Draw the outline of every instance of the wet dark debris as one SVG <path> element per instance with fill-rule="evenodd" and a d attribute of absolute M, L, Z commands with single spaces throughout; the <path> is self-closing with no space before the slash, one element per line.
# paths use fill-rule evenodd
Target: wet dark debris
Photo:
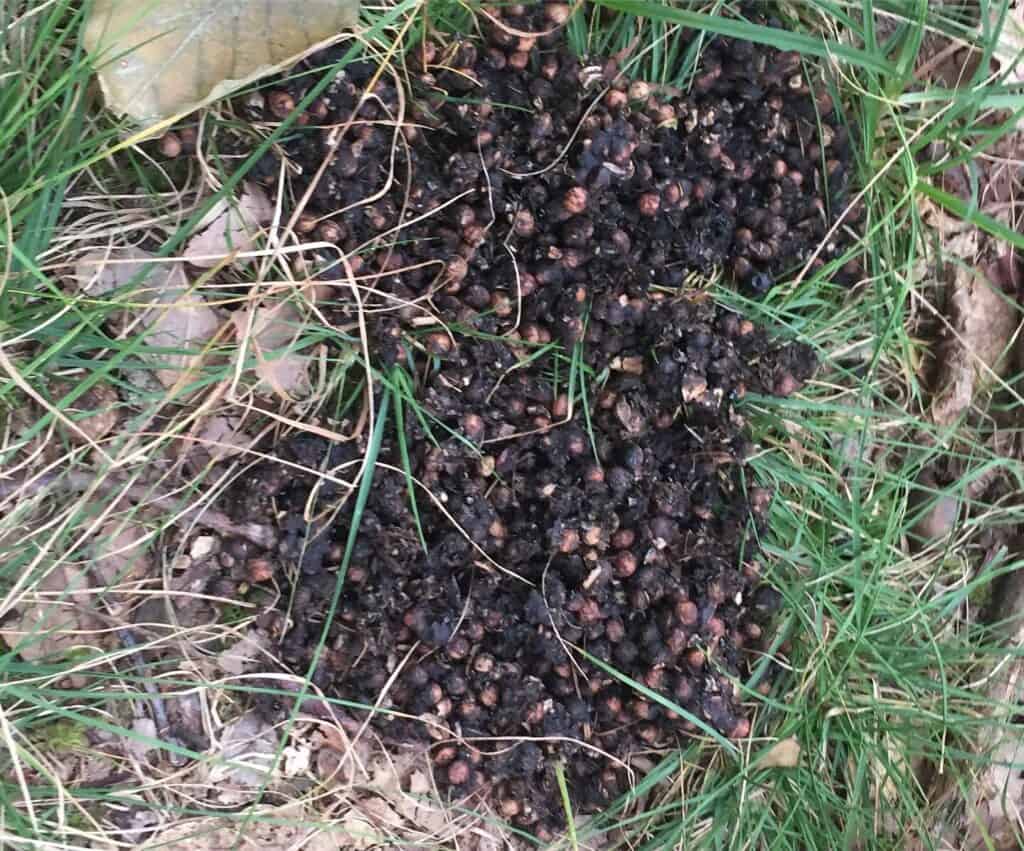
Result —
<path fill-rule="evenodd" d="M 728 39 L 710 40 L 688 94 L 628 80 L 613 63 L 580 61 L 557 34 L 533 38 L 491 25 L 485 42 L 426 43 L 406 58 L 413 77 L 406 126 L 393 149 L 400 93 L 385 76 L 352 116 L 376 66 L 350 64 L 282 148 L 294 167 L 290 199 L 301 197 L 328 150 L 329 129 L 354 118 L 300 223 L 304 232 L 356 253 L 356 272 L 378 288 L 371 329 L 380 370 L 408 369 L 424 416 L 403 418 L 413 474 L 441 503 L 417 490 L 418 526 L 402 473 L 377 470 L 335 617 L 324 623 L 350 526 L 348 508 L 330 525 L 307 524 L 313 478 L 272 476 L 283 544 L 270 558 L 293 617 L 267 616 L 283 632 L 281 652 L 287 663 L 304 672 L 324 628 L 329 641 L 313 680 L 329 693 L 374 705 L 402 659 L 408 659 L 383 699 L 378 725 L 388 738 L 430 746 L 438 781 L 455 796 L 486 795 L 511 822 L 544 836 L 562 820 L 552 761 L 562 758 L 578 811 L 596 811 L 628 787 L 618 760 L 676 744 L 697 731 L 691 716 L 736 739 L 748 735 L 751 721 L 736 691 L 779 603 L 778 593 L 762 584 L 758 542 L 771 496 L 742 475 L 749 444 L 737 403 L 749 392 L 790 394 L 812 375 L 815 359 L 804 346 L 774 342 L 750 322 L 712 302 L 700 282 L 716 271 L 759 294 L 807 263 L 847 198 L 850 141 L 828 95 L 808 81 L 798 56 Z M 315 469 L 357 461 L 366 446 L 302 437 L 277 450 Z M 502 21 L 516 31 L 543 31 L 562 5 L 502 6 Z M 588 655 L 646 685 L 686 714 L 648 699 L 589 661 Z M 394 424 L 386 433 L 380 460 L 402 466 Z M 339 287 L 334 315 L 344 322 L 354 308 Z M 312 508 L 325 508 L 342 496 L 321 486 Z M 239 496 L 237 511 L 254 511 L 268 500 Z M 261 117 L 273 120 L 283 98 L 270 95 Z M 838 256 L 840 245 L 826 245 L 814 265 Z M 304 92 L 296 82 L 281 89 L 294 104 Z M 280 163 L 272 157 L 260 167 L 276 180 Z M 426 324 L 417 300 L 446 325 Z"/>

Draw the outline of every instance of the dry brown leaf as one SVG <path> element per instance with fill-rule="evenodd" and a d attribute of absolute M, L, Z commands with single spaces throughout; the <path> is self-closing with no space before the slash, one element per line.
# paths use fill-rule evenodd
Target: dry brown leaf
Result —
<path fill-rule="evenodd" d="M 88 294 L 101 295 L 129 285 L 138 276 L 146 274 L 143 284 L 131 294 L 131 303 L 135 305 L 142 324 L 147 328 L 144 339 L 146 346 L 174 350 L 188 350 L 188 354 L 150 354 L 147 359 L 162 366 L 155 373 L 164 387 L 171 387 L 185 379 L 201 358 L 199 351 L 219 330 L 222 321 L 201 295 L 191 292 L 182 262 L 156 263 L 154 256 L 139 249 L 131 248 L 112 256 L 98 251 L 80 259 L 76 269 L 76 280 Z"/>
<path fill-rule="evenodd" d="M 219 415 L 210 418 L 205 421 L 197 437 L 200 445 L 215 460 L 220 460 L 238 454 L 248 448 L 254 440 L 243 428 L 243 418 L 234 416 Z"/>
<path fill-rule="evenodd" d="M 274 728 L 254 712 L 249 712 L 225 727 L 220 736 L 220 757 L 233 764 L 216 764 L 211 767 L 209 773 L 210 782 L 219 786 L 252 789 L 260 787 L 266 780 L 269 770 L 273 764 L 278 745 L 278 739 Z"/>
<path fill-rule="evenodd" d="M 191 851 L 300 851 L 338 851 L 349 846 L 345 835 L 325 824 L 318 824 L 322 818 L 300 805 L 291 804 L 280 808 L 262 807 L 252 812 L 252 818 L 241 831 L 239 822 L 228 819 L 206 818 L 187 819 L 157 832 L 140 846 L 143 850 L 187 849 Z"/>
<path fill-rule="evenodd" d="M 240 340 L 248 337 L 250 350 L 256 359 L 255 371 L 260 380 L 259 390 L 270 390 L 287 400 L 307 395 L 310 391 L 310 356 L 301 352 L 290 350 L 303 331 L 303 320 L 298 308 L 289 300 L 272 305 L 256 307 L 250 315 L 240 310 L 231 316 Z"/>
<path fill-rule="evenodd" d="M 801 748 L 799 743 L 794 737 L 780 740 L 771 746 L 757 761 L 756 766 L 760 768 L 795 768 L 799 763 Z"/>
<path fill-rule="evenodd" d="M 104 588 L 111 588 L 120 583 L 149 577 L 153 568 L 149 552 L 152 534 L 140 521 L 128 519 L 110 519 L 102 527 L 96 541 L 91 567 L 95 585 Z M 89 599 L 87 595 L 81 601 L 83 605 L 89 605 Z M 112 601 L 118 597 L 107 597 Z"/>
<path fill-rule="evenodd" d="M 252 251 L 261 229 L 273 219 L 274 207 L 264 191 L 258 185 L 246 184 L 236 202 L 222 201 L 214 207 L 214 213 L 207 224 L 200 223 L 201 230 L 190 240 L 185 252 L 185 259 L 194 266 L 201 268 L 213 268 L 236 252 Z"/>
<path fill-rule="evenodd" d="M 988 681 L 984 696 L 995 717 L 989 730 L 980 739 L 985 768 L 976 778 L 972 788 L 971 813 L 963 846 L 971 851 L 1008 851 L 1021 848 L 1020 824 L 1024 811 L 1024 777 L 1019 767 L 1024 760 L 1024 739 L 1008 716 L 1024 699 L 1024 662 L 1012 652 L 1024 643 L 1024 571 L 1019 569 L 1000 579 L 985 621 L 997 626 L 997 635 L 1009 651 L 1004 665 L 998 667 Z M 1017 537 L 1012 547 L 1014 554 L 1019 554 L 1024 543 Z"/>
<path fill-rule="evenodd" d="M 391 758 L 381 756 L 370 765 L 371 779 L 367 786 L 388 802 L 388 811 L 397 818 L 398 813 L 409 825 L 436 837 L 441 837 L 449 826 L 449 817 L 435 799 L 429 778 L 422 768 L 417 767 L 423 758 L 410 753 Z"/>
<path fill-rule="evenodd" d="M 99 77 L 109 108 L 146 125 L 171 116 L 188 112 L 256 79 L 279 70 L 356 23 L 359 0 L 177 0 L 173 2 L 134 0 L 94 0 L 84 31 L 84 44 L 99 67 Z"/>
<path fill-rule="evenodd" d="M 8 619 L 0 629 L 0 636 L 11 649 L 16 647 L 23 659 L 30 661 L 66 653 L 78 646 L 91 643 L 91 637 L 80 632 L 90 624 L 83 623 L 83 614 L 75 604 L 74 593 L 89 586 L 88 579 L 83 569 L 60 565 L 50 571 L 33 586 L 33 591 L 18 608 L 18 615 Z"/>
<path fill-rule="evenodd" d="M 159 357 L 161 363 L 168 365 L 156 371 L 157 378 L 166 387 L 172 387 L 187 378 L 203 357 L 198 351 L 215 336 L 221 325 L 221 319 L 202 297 L 188 291 L 184 285 L 179 288 L 166 290 L 158 300 L 158 304 L 144 314 L 144 320 L 149 326 L 146 336 L 146 346 L 196 351 L 195 354 L 166 354 L 150 357 Z M 180 273 L 180 281 L 184 284 L 184 269 Z"/>
<path fill-rule="evenodd" d="M 120 399 L 116 390 L 107 383 L 99 382 L 62 409 L 64 413 L 74 421 L 80 431 L 67 430 L 68 438 L 77 443 L 85 443 L 87 438 L 95 442 L 99 442 L 113 431 L 120 421 Z M 72 385 L 62 383 L 54 387 L 53 397 L 58 400 L 72 390 Z"/>
<path fill-rule="evenodd" d="M 978 393 L 991 386 L 997 378 L 1005 375 L 1012 363 L 1012 350 L 1020 320 L 1020 311 L 1000 286 L 1007 276 L 1003 263 L 999 262 L 982 269 L 958 268 L 949 300 L 953 334 L 940 351 L 940 371 L 937 382 L 939 389 L 933 401 L 931 411 L 933 420 L 940 425 L 952 424 L 967 410 Z"/>
<path fill-rule="evenodd" d="M 220 654 L 217 658 L 217 666 L 226 673 L 233 676 L 239 676 L 258 667 L 262 663 L 266 664 L 266 657 L 263 651 L 267 649 L 270 644 L 269 638 L 265 633 L 252 629 L 238 641 Z"/>

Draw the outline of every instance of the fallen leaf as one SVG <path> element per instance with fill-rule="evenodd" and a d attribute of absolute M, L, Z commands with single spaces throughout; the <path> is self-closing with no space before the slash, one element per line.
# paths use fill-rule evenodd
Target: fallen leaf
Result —
<path fill-rule="evenodd" d="M 253 712 L 249 712 L 225 727 L 221 732 L 220 741 L 221 749 L 218 756 L 232 764 L 216 764 L 210 768 L 209 779 L 213 784 L 253 789 L 259 787 L 266 781 L 268 773 L 273 763 L 278 744 L 278 739 L 273 727 Z"/>
<path fill-rule="evenodd" d="M 199 445 L 215 460 L 220 460 L 238 454 L 248 448 L 254 440 L 243 428 L 243 417 L 224 415 L 212 416 L 204 422 L 197 438 Z"/>
<path fill-rule="evenodd" d="M 379 847 L 381 836 L 369 822 L 360 815 L 358 808 L 352 808 L 342 819 L 340 827 L 345 832 L 345 843 L 343 847 L 359 850 Z"/>
<path fill-rule="evenodd" d="M 97 538 L 91 568 L 97 585 L 108 588 L 129 580 L 146 578 L 150 576 L 152 566 L 149 553 L 152 534 L 141 522 L 131 519 L 110 519 L 103 525 Z"/>
<path fill-rule="evenodd" d="M 182 262 L 156 262 L 153 255 L 134 247 L 113 255 L 101 252 L 89 253 L 78 262 L 75 275 L 80 287 L 89 294 L 102 295 L 127 286 L 137 279 L 142 279 L 141 285 L 129 294 L 135 311 L 145 328 L 144 341 L 147 347 L 172 350 L 165 354 L 149 353 L 145 356 L 150 362 L 160 365 L 156 372 L 157 377 L 165 387 L 171 387 L 186 379 L 202 358 L 200 350 L 219 330 L 222 321 L 201 295 L 191 291 Z"/>
<path fill-rule="evenodd" d="M 409 824 L 439 839 L 450 826 L 450 819 L 433 795 L 433 789 L 425 772 L 412 766 L 419 764 L 421 759 L 414 754 L 405 754 L 394 758 L 382 757 L 375 759 L 371 766 L 371 781 L 366 785 L 387 801 L 389 812 L 400 814 Z"/>
<path fill-rule="evenodd" d="M 320 814 L 311 811 L 303 805 L 293 803 L 279 808 L 265 807 L 254 808 L 250 813 L 252 817 L 241 831 L 238 820 L 211 817 L 184 819 L 157 832 L 141 844 L 140 848 L 164 851 L 168 849 L 187 849 L 191 851 L 300 851 L 337 851 L 342 848 L 350 848 L 347 837 L 332 824 L 325 822 Z"/>
<path fill-rule="evenodd" d="M 310 746 L 304 745 L 300 746 L 287 746 L 283 752 L 283 772 L 285 777 L 291 778 L 306 774 L 311 767 L 312 753 Z"/>
<path fill-rule="evenodd" d="M 265 663 L 266 658 L 263 651 L 269 647 L 269 640 L 267 634 L 254 630 L 249 630 L 244 637 L 224 651 L 217 658 L 217 666 L 228 675 L 239 676 L 258 667 L 262 659 Z"/>
<path fill-rule="evenodd" d="M 914 485 L 908 494 L 907 506 L 909 516 L 915 519 L 908 535 L 911 546 L 917 551 L 946 539 L 954 529 L 960 512 L 960 499 L 955 495 L 946 492 L 937 482 L 932 469 L 925 469 L 918 477 Z"/>
<path fill-rule="evenodd" d="M 932 419 L 939 425 L 948 425 L 954 422 L 969 408 L 977 394 L 990 386 L 1006 373 L 1012 364 L 1012 350 L 1020 321 L 1020 311 L 1000 286 L 1009 275 L 1001 261 L 980 269 L 958 267 L 949 300 L 952 334 L 940 348 L 937 390 L 931 406 Z"/>
<path fill-rule="evenodd" d="M 184 270 L 177 266 L 179 287 L 172 287 L 163 292 L 157 300 L 157 305 L 143 315 L 143 322 L 149 326 L 145 340 L 147 346 L 171 350 L 185 350 L 194 353 L 150 355 L 150 359 L 158 357 L 161 363 L 166 365 L 156 371 L 157 378 L 166 387 L 173 387 L 188 377 L 202 359 L 200 348 L 215 336 L 221 325 L 220 318 L 201 296 L 189 292 L 185 284 Z"/>
<path fill-rule="evenodd" d="M 107 383 L 99 382 L 91 387 L 63 408 L 63 412 L 78 425 L 79 431 L 68 430 L 67 434 L 70 440 L 82 444 L 88 438 L 95 442 L 99 442 L 113 431 L 120 422 L 120 399 L 116 390 Z M 56 401 L 65 396 L 73 389 L 71 384 L 61 383 L 53 388 L 53 395 Z"/>
<path fill-rule="evenodd" d="M 1024 570 L 1018 569 L 1003 576 L 998 583 L 988 610 L 980 620 L 993 626 L 993 638 L 1007 647 L 1006 664 L 996 669 L 999 675 L 991 676 L 978 699 L 990 707 L 991 727 L 979 730 L 978 745 L 981 770 L 974 779 L 971 789 L 971 818 L 967 825 L 967 839 L 962 846 L 972 851 L 1020 849 L 1019 832 L 1020 817 L 1024 807 L 1024 775 L 1020 770 L 1024 755 L 1024 740 L 1020 735 L 1015 715 L 1024 698 L 1024 661 L 1013 652 L 1024 640 Z M 1024 542 L 1018 535 L 1011 542 L 1011 558 L 1019 556 Z"/>
<path fill-rule="evenodd" d="M 193 562 L 199 562 L 213 557 L 220 551 L 220 539 L 211 535 L 199 535 L 193 541 L 189 551 L 189 555 Z"/>
<path fill-rule="evenodd" d="M 629 435 L 638 435 L 643 431 L 645 423 L 644 417 L 640 413 L 636 412 L 627 400 L 623 397 L 618 400 L 615 407 L 615 413 L 618 420 Z"/>
<path fill-rule="evenodd" d="M 125 737 L 125 748 L 127 752 L 139 761 L 145 761 L 149 754 L 156 749 L 152 744 L 138 739 Z M 150 718 L 138 718 L 133 722 L 132 729 L 139 737 L 151 739 L 158 739 L 157 725 Z"/>
<path fill-rule="evenodd" d="M 185 259 L 194 266 L 201 268 L 213 268 L 236 252 L 251 251 L 255 246 L 256 238 L 262 228 L 273 219 L 274 207 L 263 190 L 258 186 L 246 183 L 237 201 L 223 200 L 214 207 L 215 214 L 208 224 L 200 223 L 201 229 L 189 242 L 185 252 Z"/>
<path fill-rule="evenodd" d="M 60 564 L 41 577 L 18 607 L 18 615 L 6 620 L 0 630 L 0 636 L 10 649 L 16 649 L 23 659 L 30 661 L 66 654 L 76 647 L 92 643 L 94 637 L 81 633 L 84 627 L 83 614 L 74 601 L 74 592 L 88 587 L 88 580 L 84 570 Z"/>
<path fill-rule="evenodd" d="M 257 389 L 270 390 L 287 400 L 308 395 L 311 389 L 309 373 L 311 360 L 310 356 L 292 348 L 304 329 L 302 317 L 297 307 L 290 301 L 283 301 L 276 304 L 256 307 L 251 311 L 251 327 L 249 312 L 237 311 L 231 317 L 240 340 L 248 338 L 249 348 L 256 359 L 255 371 L 261 382 Z"/>
<path fill-rule="evenodd" d="M 798 765 L 801 752 L 801 748 L 797 740 L 793 737 L 780 740 L 771 746 L 762 756 L 757 759 L 756 768 L 792 768 Z"/>
<path fill-rule="evenodd" d="M 173 3 L 132 0 L 94 0 L 83 34 L 84 44 L 98 66 L 98 76 L 109 108 L 146 125 L 171 116 L 189 112 L 244 85 L 294 63 L 299 57 L 333 39 L 343 30 L 357 23 L 358 0 L 177 0 Z"/>

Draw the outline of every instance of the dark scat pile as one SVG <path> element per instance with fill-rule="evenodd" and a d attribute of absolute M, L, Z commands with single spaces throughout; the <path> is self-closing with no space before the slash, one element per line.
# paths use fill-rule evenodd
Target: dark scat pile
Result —
<path fill-rule="evenodd" d="M 789 394 L 810 376 L 815 363 L 805 347 L 772 345 L 765 334 L 686 284 L 688 275 L 724 268 L 739 284 L 761 290 L 807 260 L 845 200 L 849 144 L 826 95 L 812 93 L 796 56 L 724 38 L 710 41 L 690 94 L 655 90 L 620 76 L 613 65 L 580 63 L 557 34 L 534 39 L 492 26 L 486 44 L 426 45 L 407 59 L 417 70 L 408 116 L 417 126 L 393 152 L 390 122 L 399 110 L 399 94 L 387 79 L 378 82 L 313 195 L 303 229 L 360 254 L 355 265 L 379 290 L 410 302 L 430 293 L 429 309 L 457 333 L 421 325 L 424 312 L 412 306 L 374 314 L 372 330 L 382 371 L 401 365 L 417 376 L 422 420 L 406 405 L 404 420 L 413 473 L 438 501 L 417 490 L 418 525 L 403 474 L 378 469 L 316 682 L 331 693 L 374 705 L 399 662 L 414 650 L 381 703 L 407 717 L 376 721 L 393 741 L 430 743 L 439 783 L 455 796 L 483 794 L 512 822 L 544 837 L 563 821 L 552 764 L 561 757 L 577 811 L 595 811 L 628 787 L 620 763 L 645 750 L 670 747 L 697 730 L 692 721 L 631 689 L 587 660 L 584 650 L 730 737 L 744 737 L 751 728 L 735 689 L 777 603 L 777 594 L 760 583 L 757 540 L 769 495 L 745 482 L 742 469 L 748 448 L 734 403 L 748 391 Z M 314 481 L 298 478 L 280 487 L 275 504 L 288 534 L 275 558 L 280 583 L 295 577 L 283 658 L 304 672 L 321 633 L 349 528 L 347 507 L 331 525 L 309 527 L 302 519 Z M 300 197 L 327 150 L 329 126 L 347 121 L 375 67 L 354 65 L 341 75 L 283 150 L 301 169 L 291 196 Z M 316 468 L 357 461 L 366 447 L 301 438 L 284 448 L 289 457 Z M 504 24 L 523 32 L 550 28 L 565 6 L 503 7 Z M 385 434 L 380 461 L 402 467 L 394 423 Z M 303 95 L 295 87 L 270 94 L 266 118 Z M 329 485 L 318 490 L 321 507 L 341 496 Z M 353 310 L 339 287 L 338 321 Z M 239 494 L 237 512 L 253 511 L 253 499 Z M 825 245 L 819 264 L 840 250 Z"/>

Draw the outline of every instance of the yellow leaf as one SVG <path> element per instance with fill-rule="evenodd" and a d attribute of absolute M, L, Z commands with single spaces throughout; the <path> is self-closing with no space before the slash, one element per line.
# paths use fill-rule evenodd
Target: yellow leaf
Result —
<path fill-rule="evenodd" d="M 259 78 L 288 66 L 304 54 L 334 39 L 342 30 L 356 24 L 359 0 L 95 0 L 84 30 L 84 44 L 99 66 L 99 79 L 110 108 L 145 125 L 195 109 Z"/>

